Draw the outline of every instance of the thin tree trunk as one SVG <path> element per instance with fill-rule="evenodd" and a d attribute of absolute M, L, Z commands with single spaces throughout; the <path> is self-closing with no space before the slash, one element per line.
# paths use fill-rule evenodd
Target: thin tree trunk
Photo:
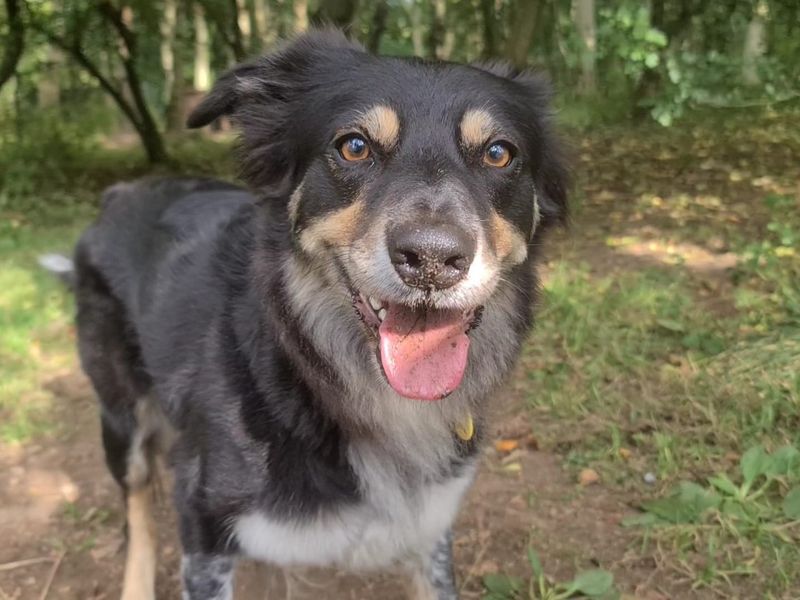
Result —
<path fill-rule="evenodd" d="M 762 82 L 758 70 L 759 63 L 765 52 L 766 40 L 766 31 L 765 20 L 768 14 L 768 6 L 766 0 L 760 0 L 757 4 L 748 25 L 743 49 L 742 78 L 745 84 L 751 86 L 757 86 Z"/>
<path fill-rule="evenodd" d="M 210 59 L 210 39 L 208 27 L 203 8 L 200 3 L 196 2 L 193 5 L 194 30 L 195 34 L 194 45 L 194 63 L 193 84 L 194 90 L 206 92 L 210 89 L 211 80 Z"/>
<path fill-rule="evenodd" d="M 228 40 L 236 61 L 240 62 L 244 60 L 246 56 L 244 41 L 244 35 L 240 25 L 239 14 L 239 5 L 237 0 L 229 0 L 228 4 L 230 13 L 229 18 L 229 24 L 231 36 Z"/>
<path fill-rule="evenodd" d="M 59 77 L 55 75 L 60 73 L 60 67 L 63 60 L 63 53 L 56 45 L 49 44 L 47 50 L 47 71 L 52 76 L 41 77 L 37 84 L 37 99 L 38 107 L 44 109 L 59 106 L 61 89 Z"/>
<path fill-rule="evenodd" d="M 0 66 L 0 89 L 16 72 L 17 65 L 23 53 L 25 40 L 24 37 L 24 25 L 17 0 L 5 0 L 6 12 L 8 24 L 8 33 L 5 44 L 5 49 Z"/>
<path fill-rule="evenodd" d="M 495 0 L 480 0 L 480 10 L 482 25 L 483 39 L 482 58 L 487 59 L 498 56 L 498 38 L 496 8 Z"/>
<path fill-rule="evenodd" d="M 141 81 L 136 66 L 137 48 L 136 37 L 129 24 L 132 19 L 132 13 L 129 6 L 119 10 L 109 2 L 100 2 L 97 7 L 100 14 L 116 30 L 120 40 L 120 54 L 125 72 L 128 86 L 138 117 L 137 121 L 138 125 L 137 130 L 145 148 L 148 159 L 151 163 L 160 163 L 167 162 L 168 158 L 162 137 L 150 111 L 144 96 Z"/>
<path fill-rule="evenodd" d="M 293 31 L 297 33 L 305 32 L 308 28 L 308 4 L 307 0 L 293 0 L 293 13 L 294 17 L 293 26 Z"/>
<path fill-rule="evenodd" d="M 437 58 L 439 50 L 443 43 L 444 37 L 444 33 L 443 12 L 440 17 L 440 9 L 439 0 L 434 0 L 429 4 L 430 26 L 427 38 L 427 56 L 431 58 Z"/>
<path fill-rule="evenodd" d="M 232 4 L 235 4 L 236 16 L 236 24 L 241 34 L 241 40 L 242 47 L 252 51 L 253 39 L 252 22 L 251 17 L 250 6 L 252 3 L 247 0 L 237 0 Z"/>
<path fill-rule="evenodd" d="M 431 7 L 431 27 L 429 31 L 428 44 L 428 55 L 433 58 L 445 60 L 450 59 L 455 42 L 455 33 L 446 27 L 447 5 L 447 0 L 432 0 Z"/>
<path fill-rule="evenodd" d="M 358 5 L 358 0 L 320 0 L 318 9 L 314 14 L 311 20 L 314 25 L 328 26 L 332 25 L 344 31 L 349 35 Z"/>
<path fill-rule="evenodd" d="M 379 49 L 381 40 L 386 28 L 386 23 L 389 12 L 389 8 L 387 0 L 378 0 L 373 17 L 366 45 L 370 52 L 377 53 Z"/>
<path fill-rule="evenodd" d="M 175 29 L 173 36 L 172 54 L 173 58 L 173 80 L 165 111 L 165 117 L 166 131 L 171 132 L 179 131 L 183 128 L 186 100 L 186 81 L 184 75 L 184 67 L 186 59 L 186 51 L 177 34 L 178 31 L 182 31 L 188 16 L 185 11 L 189 8 L 185 3 L 181 3 L 176 12 Z"/>
<path fill-rule="evenodd" d="M 278 15 L 270 5 L 268 0 L 252 0 L 253 5 L 254 23 L 254 31 L 259 31 L 259 51 L 272 46 L 276 43 L 280 33 L 280 25 L 278 21 Z"/>
<path fill-rule="evenodd" d="M 414 54 L 417 56 L 423 56 L 425 52 L 422 19 L 422 8 L 418 1 L 413 1 L 410 10 L 410 17 L 412 28 L 411 32 Z"/>
<path fill-rule="evenodd" d="M 596 75 L 596 58 L 597 54 L 596 39 L 595 4 L 594 0 L 573 0 L 572 9 L 575 26 L 582 41 L 582 46 L 580 54 L 581 72 L 579 83 L 580 94 L 587 95 L 595 94 L 597 88 Z"/>
<path fill-rule="evenodd" d="M 178 11 L 177 0 L 164 0 L 162 16 L 160 24 L 161 41 L 160 46 L 160 54 L 161 64 L 164 76 L 164 94 L 163 96 L 167 103 L 172 97 L 174 84 L 176 76 L 175 52 Z"/>
<path fill-rule="evenodd" d="M 528 54 L 533 41 L 533 34 L 541 5 L 540 0 L 517 0 L 514 6 L 510 34 L 507 41 L 506 56 L 516 68 L 526 68 L 528 61 Z"/>

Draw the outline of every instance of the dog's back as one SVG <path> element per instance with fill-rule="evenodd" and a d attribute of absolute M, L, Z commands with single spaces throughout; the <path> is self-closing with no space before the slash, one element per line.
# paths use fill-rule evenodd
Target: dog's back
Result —
<path fill-rule="evenodd" d="M 221 229 L 252 203 L 251 194 L 224 182 L 207 179 L 154 179 L 114 185 L 103 194 L 101 215 L 79 240 L 75 254 L 74 286 L 76 295 L 79 350 L 82 364 L 100 398 L 102 434 L 109 469 L 127 496 L 129 548 L 124 593 L 133 599 L 147 598 L 155 568 L 154 532 L 150 506 L 154 456 L 165 447 L 170 430 L 164 410 L 152 392 L 154 380 L 161 373 L 174 373 L 186 355 L 179 347 L 197 345 L 220 301 L 220 286 L 203 286 Z"/>

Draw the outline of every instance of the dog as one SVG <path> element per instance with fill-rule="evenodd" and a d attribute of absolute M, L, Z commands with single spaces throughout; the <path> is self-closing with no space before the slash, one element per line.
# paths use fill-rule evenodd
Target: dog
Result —
<path fill-rule="evenodd" d="M 148 179 L 114 185 L 103 194 L 101 214 L 79 239 L 73 259 L 80 361 L 99 397 L 103 441 L 108 467 L 125 495 L 128 539 L 122 600 L 154 599 L 156 552 L 151 502 L 156 457 L 168 451 L 182 548 L 183 597 L 188 600 L 230 600 L 236 558 L 244 556 L 280 565 L 336 566 L 354 569 L 404 568 L 415 598 L 457 599 L 450 527 L 473 477 L 487 433 L 487 401 L 507 378 L 532 322 L 537 257 L 546 231 L 567 218 L 567 169 L 551 120 L 548 85 L 538 76 L 501 65 L 468 65 L 371 55 L 336 31 L 321 30 L 300 36 L 271 54 L 225 73 L 188 118 L 193 129 L 227 116 L 240 132 L 239 159 L 248 189 L 204 178 Z"/>

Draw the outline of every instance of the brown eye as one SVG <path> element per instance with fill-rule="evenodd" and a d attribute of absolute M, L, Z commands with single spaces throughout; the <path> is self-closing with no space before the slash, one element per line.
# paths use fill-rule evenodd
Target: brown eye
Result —
<path fill-rule="evenodd" d="M 511 163 L 513 156 L 510 148 L 507 144 L 500 142 L 493 142 L 485 151 L 483 161 L 487 166 L 499 168 L 507 167 Z"/>
<path fill-rule="evenodd" d="M 341 141 L 338 147 L 339 152 L 343 159 L 352 162 L 366 160 L 370 155 L 370 151 L 369 146 L 366 140 L 360 136 L 356 135 L 352 135 Z"/>

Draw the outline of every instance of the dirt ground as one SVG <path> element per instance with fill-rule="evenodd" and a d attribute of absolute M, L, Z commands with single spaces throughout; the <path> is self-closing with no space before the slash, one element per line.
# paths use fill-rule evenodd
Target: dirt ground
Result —
<path fill-rule="evenodd" d="M 0 496 L 0 600 L 101 599 L 118 597 L 123 561 L 123 517 L 119 494 L 103 463 L 96 408 L 88 381 L 76 372 L 55 376 L 47 385 L 55 393 L 54 420 L 59 423 L 58 432 L 29 445 L 0 448 L 0 470 L 4 475 Z M 627 499 L 610 493 L 600 485 L 583 489 L 567 476 L 556 456 L 526 446 L 511 456 L 501 457 L 492 449 L 487 452 L 480 474 L 467 499 L 456 527 L 455 549 L 458 577 L 464 598 L 479 598 L 482 574 L 499 571 L 526 574 L 525 550 L 532 539 L 541 552 L 548 574 L 567 579 L 578 569 L 600 566 L 614 571 L 622 587 L 640 598 L 672 597 L 669 592 L 647 582 L 650 565 L 632 561 L 625 552 L 631 542 L 619 521 L 632 512 Z M 307 598 L 353 599 L 405 597 L 402 578 L 390 575 L 359 576 L 325 571 L 281 571 L 243 563 L 237 581 L 238 599 Z M 158 597 L 165 600 L 179 599 L 178 563 L 179 554 L 168 494 L 164 493 L 159 503 L 160 560 L 158 574 Z M 497 412 L 496 438 L 523 438 L 529 431 L 527 418 L 517 414 L 511 401 Z M 518 462 L 520 469 L 505 467 Z"/>

